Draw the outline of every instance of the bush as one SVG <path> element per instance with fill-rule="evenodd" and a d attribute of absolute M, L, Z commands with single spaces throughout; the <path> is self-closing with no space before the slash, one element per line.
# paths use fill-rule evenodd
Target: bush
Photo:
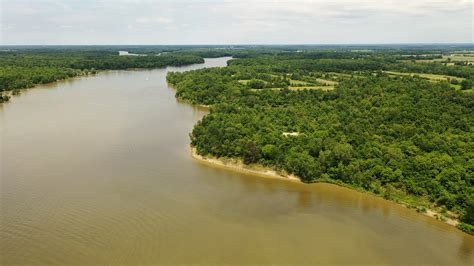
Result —
<path fill-rule="evenodd" d="M 469 224 L 464 223 L 460 223 L 457 227 L 461 230 L 472 235 L 474 235 L 474 226 Z"/>

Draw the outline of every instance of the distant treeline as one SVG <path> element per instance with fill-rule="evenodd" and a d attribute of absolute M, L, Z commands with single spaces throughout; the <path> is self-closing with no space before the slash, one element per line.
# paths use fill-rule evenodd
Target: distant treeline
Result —
<path fill-rule="evenodd" d="M 256 58 L 249 58 L 241 60 L 233 60 L 228 63 L 231 64 L 245 66 L 256 66 L 267 71 L 282 72 L 309 71 L 342 72 L 390 70 L 404 72 L 424 73 L 439 74 L 474 79 L 474 66 L 447 66 L 443 64 L 435 62 L 431 63 L 418 63 L 407 61 L 400 62 L 396 58 L 391 56 L 377 55 L 372 56 L 349 53 L 333 53 L 335 58 L 331 58 L 331 53 L 314 53 L 290 54 L 286 53 L 273 56 L 260 56 Z"/>
<path fill-rule="evenodd" d="M 99 70 L 115 70 L 137 68 L 159 68 L 169 66 L 180 66 L 204 62 L 203 57 L 193 54 L 166 54 L 143 56 L 119 56 L 117 52 L 107 51 L 58 50 L 52 49 L 44 50 L 40 49 L 22 50 L 16 51 L 0 52 L 0 102 L 6 101 L 10 98 L 4 94 L 5 91 L 32 87 L 39 84 L 48 83 L 76 76 L 90 73 L 94 73 Z"/>

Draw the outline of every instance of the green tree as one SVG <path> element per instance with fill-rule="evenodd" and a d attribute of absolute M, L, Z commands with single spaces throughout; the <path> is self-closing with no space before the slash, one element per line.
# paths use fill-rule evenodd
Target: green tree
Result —
<path fill-rule="evenodd" d="M 274 145 L 272 144 L 268 144 L 264 146 L 263 145 L 262 151 L 263 157 L 270 160 L 274 160 L 278 158 L 280 154 L 280 152 L 278 148 Z"/>
<path fill-rule="evenodd" d="M 242 149 L 243 153 L 243 160 L 245 164 L 249 164 L 258 162 L 259 161 L 261 157 L 261 153 L 259 149 L 255 143 L 250 141 L 245 143 Z"/>

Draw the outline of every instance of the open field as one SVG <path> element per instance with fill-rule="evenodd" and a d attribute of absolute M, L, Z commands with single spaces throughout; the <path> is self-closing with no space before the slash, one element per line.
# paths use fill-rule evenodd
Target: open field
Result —
<path fill-rule="evenodd" d="M 291 79 L 290 82 L 290 84 L 297 86 L 302 85 L 302 86 L 307 85 L 312 83 L 304 81 L 299 80 L 295 80 Z"/>
<path fill-rule="evenodd" d="M 294 87 L 290 86 L 289 89 L 292 90 L 296 90 L 294 91 L 301 90 L 320 90 L 327 91 L 332 90 L 336 87 L 332 86 L 310 86 Z"/>
<path fill-rule="evenodd" d="M 459 54 L 443 55 L 442 58 L 434 59 L 426 59 L 416 60 L 416 62 L 421 63 L 441 62 L 447 62 L 445 61 L 456 62 L 463 62 L 474 63 L 474 54 L 470 53 L 465 53 L 463 54 Z M 454 65 L 454 63 L 448 63 L 448 65 Z"/>
<path fill-rule="evenodd" d="M 238 80 L 239 83 L 246 85 L 251 81 L 249 80 Z"/>
<path fill-rule="evenodd" d="M 417 76 L 428 79 L 431 81 L 441 81 L 456 80 L 460 81 L 464 80 L 463 78 L 445 75 L 430 74 L 422 73 L 407 73 L 391 71 L 384 71 L 384 73 L 386 73 L 390 75 L 403 76 Z"/>
<path fill-rule="evenodd" d="M 326 84 L 329 86 L 333 86 L 339 83 L 336 81 L 324 79 L 317 78 L 319 79 L 316 79 L 318 82 Z"/>
<path fill-rule="evenodd" d="M 472 63 L 474 63 L 474 54 L 452 54 L 448 56 L 443 56 L 443 59 L 441 60 L 446 60 L 450 59 L 452 61 L 466 61 Z"/>
<path fill-rule="evenodd" d="M 333 86 L 301 86 L 293 87 L 292 86 L 288 87 L 288 89 L 293 91 L 306 90 L 320 90 L 327 91 L 334 90 L 335 87 Z M 284 89 L 282 88 L 267 88 L 263 89 L 250 89 L 250 91 L 254 91 L 254 92 L 258 91 L 269 90 L 278 91 Z"/>
<path fill-rule="evenodd" d="M 291 79 L 290 82 L 290 87 L 289 85 L 287 89 L 296 91 L 299 90 L 322 90 L 326 91 L 333 90 L 335 86 L 338 82 L 331 80 L 317 78 L 314 83 L 304 81 L 300 80 L 295 80 Z M 251 91 L 272 90 L 280 90 L 283 88 L 279 88 L 275 87 L 275 88 L 254 89 L 250 89 Z M 238 80 L 239 83 L 246 85 L 251 81 L 249 80 Z M 258 80 L 264 82 L 267 84 L 269 83 L 263 80 Z"/>

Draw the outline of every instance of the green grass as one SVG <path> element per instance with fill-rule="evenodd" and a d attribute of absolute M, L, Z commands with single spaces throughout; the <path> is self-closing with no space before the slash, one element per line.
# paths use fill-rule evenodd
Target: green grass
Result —
<path fill-rule="evenodd" d="M 426 59 L 416 60 L 416 62 L 421 63 L 441 62 L 445 62 L 449 59 L 452 62 L 462 62 L 466 61 L 472 63 L 474 63 L 474 54 L 452 54 L 450 55 L 443 55 L 442 58 L 438 59 Z M 448 63 L 448 65 L 454 65 L 454 63 Z"/>
<path fill-rule="evenodd" d="M 306 90 L 304 89 L 311 90 L 321 90 L 326 91 L 333 90 L 334 88 L 334 86 L 308 86 L 294 87 L 290 86 L 289 89 L 290 90 L 295 90 L 293 91 L 302 90 Z"/>
<path fill-rule="evenodd" d="M 336 87 L 332 86 L 301 86 L 293 87 L 292 86 L 288 87 L 288 89 L 293 91 L 304 90 L 318 90 L 329 91 L 334 89 Z M 249 90 L 254 92 L 266 90 L 278 91 L 283 89 L 281 88 L 265 88 L 263 89 L 251 89 Z"/>
<path fill-rule="evenodd" d="M 239 83 L 246 85 L 251 81 L 249 80 L 238 80 Z"/>
<path fill-rule="evenodd" d="M 465 80 L 463 79 L 465 78 L 454 77 L 456 76 L 440 75 L 435 74 L 417 73 L 406 73 L 391 71 L 383 71 L 386 73 L 391 75 L 404 76 L 418 76 L 424 78 L 426 78 L 432 81 L 446 81 L 449 79 L 461 81 Z"/>
<path fill-rule="evenodd" d="M 310 83 L 308 82 L 307 82 L 299 80 L 295 80 L 291 79 L 290 82 L 291 84 L 300 85 L 306 85 Z"/>
<path fill-rule="evenodd" d="M 474 54 L 452 54 L 449 56 L 443 56 L 443 61 L 449 59 L 454 62 L 459 61 L 463 61 L 474 62 Z"/>
<path fill-rule="evenodd" d="M 316 80 L 321 83 L 328 84 L 328 86 L 333 86 L 339 83 L 336 81 L 335 81 L 324 79 L 319 78 L 317 79 Z"/>
<path fill-rule="evenodd" d="M 438 82 L 452 80 L 456 80 L 460 82 L 466 79 L 458 77 L 453 76 L 443 75 L 432 74 L 420 73 L 406 73 L 391 71 L 383 71 L 386 73 L 393 76 L 417 76 L 428 79 L 429 81 L 434 82 Z M 456 90 L 461 90 L 461 85 L 451 84 L 449 85 Z M 473 93 L 474 89 L 470 89 L 468 90 L 463 90 L 463 92 Z"/>
<path fill-rule="evenodd" d="M 461 230 L 472 235 L 474 235 L 474 226 L 469 224 L 464 223 L 460 223 L 457 227 Z"/>

